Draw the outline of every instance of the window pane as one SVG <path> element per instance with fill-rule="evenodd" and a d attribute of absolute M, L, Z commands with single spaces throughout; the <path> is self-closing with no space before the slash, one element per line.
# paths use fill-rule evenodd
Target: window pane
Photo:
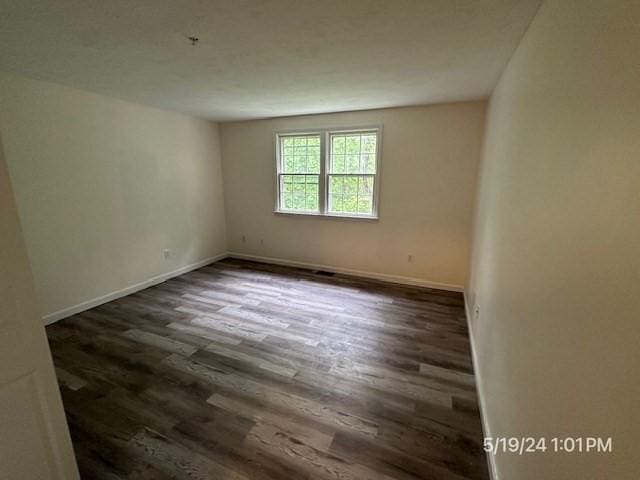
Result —
<path fill-rule="evenodd" d="M 329 200 L 328 211 L 332 213 L 373 215 L 373 196 L 375 177 L 372 175 L 353 176 L 349 175 L 329 175 Z"/>
<path fill-rule="evenodd" d="M 285 136 L 281 137 L 280 153 L 281 159 L 282 173 L 307 173 L 320 174 L 320 135 L 301 135 L 299 136 Z"/>
<path fill-rule="evenodd" d="M 358 192 L 358 183 L 359 177 L 353 177 L 349 176 L 351 177 L 344 177 L 344 193 L 347 194 L 357 194 Z"/>
<path fill-rule="evenodd" d="M 317 193 L 310 193 L 308 192 L 306 196 L 306 207 L 305 209 L 309 211 L 317 211 L 318 209 L 318 197 Z"/>
<path fill-rule="evenodd" d="M 358 205 L 358 213 L 361 214 L 372 214 L 372 203 L 371 199 L 369 199 L 359 198 Z"/>
<path fill-rule="evenodd" d="M 358 205 L 357 209 L 358 213 L 363 214 L 373 214 L 372 206 L 373 208 L 373 199 L 374 177 L 359 177 L 358 196 Z"/>
<path fill-rule="evenodd" d="M 366 153 L 375 154 L 376 152 L 376 134 L 368 134 L 362 136 L 362 153 Z"/>
<path fill-rule="evenodd" d="M 361 173 L 360 168 L 360 159 L 359 155 L 347 155 L 345 159 L 345 173 L 353 174 L 356 173 Z"/>
<path fill-rule="evenodd" d="M 374 154 L 363 154 L 361 157 L 361 161 L 360 166 L 363 173 L 376 174 L 376 158 Z"/>
<path fill-rule="evenodd" d="M 347 157 L 343 154 L 336 154 L 336 155 L 332 157 L 332 162 L 331 160 L 332 165 L 331 172 L 334 173 L 346 173 L 345 162 L 345 157 Z"/>
<path fill-rule="evenodd" d="M 319 207 L 319 175 L 281 175 L 280 185 L 281 207 L 286 210 L 313 211 L 318 211 Z"/>
<path fill-rule="evenodd" d="M 303 191 L 302 193 L 294 193 L 293 196 L 293 209 L 296 210 L 306 210 L 305 205 L 306 207 L 306 196 Z"/>
<path fill-rule="evenodd" d="M 360 141 L 361 135 L 350 135 L 346 137 L 346 154 L 360 154 Z"/>
<path fill-rule="evenodd" d="M 308 172 L 307 167 L 307 159 L 306 155 L 296 155 L 295 159 L 295 163 L 294 172 L 297 173 L 306 173 Z"/>
<path fill-rule="evenodd" d="M 309 154 L 307 157 L 307 167 L 309 172 L 320 173 L 320 158 L 319 147 L 316 154 L 315 150 L 309 149 Z"/>
<path fill-rule="evenodd" d="M 295 168 L 295 163 L 294 156 L 292 155 L 288 155 L 284 157 L 284 163 L 283 167 L 285 172 L 293 172 Z"/>
<path fill-rule="evenodd" d="M 290 193 L 285 193 L 284 195 L 284 199 L 283 204 L 285 209 L 293 209 L 293 195 Z"/>
<path fill-rule="evenodd" d="M 342 134 L 331 134 L 331 141 L 330 164 L 330 173 L 363 174 L 376 174 L 377 133 L 366 132 L 364 133 Z"/>
<path fill-rule="evenodd" d="M 307 175 L 305 180 L 306 184 L 306 189 L 307 193 L 312 193 L 316 195 L 317 196 L 319 189 L 319 177 L 315 175 Z"/>
<path fill-rule="evenodd" d="M 337 135 L 332 137 L 332 155 L 343 154 L 345 154 L 345 138 L 346 137 Z"/>
<path fill-rule="evenodd" d="M 343 198 L 343 212 L 346 213 L 356 213 L 357 211 L 357 195 L 349 195 L 345 194 Z"/>
<path fill-rule="evenodd" d="M 334 176 L 330 177 L 330 192 L 331 194 L 340 195 L 343 193 L 344 185 L 344 177 L 332 177 Z"/>
<path fill-rule="evenodd" d="M 343 196 L 341 195 L 337 195 L 333 197 L 331 202 L 332 208 L 330 208 L 330 212 L 339 213 L 343 212 Z"/>

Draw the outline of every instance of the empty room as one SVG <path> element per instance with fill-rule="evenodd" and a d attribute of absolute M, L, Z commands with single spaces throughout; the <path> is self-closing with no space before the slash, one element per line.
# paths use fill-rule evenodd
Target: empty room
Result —
<path fill-rule="evenodd" d="M 142 0 L 136 1 L 0 0 L 0 480 L 637 480 L 640 475 L 640 5 L 636 0 Z"/>

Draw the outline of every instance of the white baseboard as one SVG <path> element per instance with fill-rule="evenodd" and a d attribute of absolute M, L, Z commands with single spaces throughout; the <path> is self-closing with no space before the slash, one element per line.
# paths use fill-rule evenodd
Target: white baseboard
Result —
<path fill-rule="evenodd" d="M 473 334 L 470 307 L 467 301 L 466 293 L 463 292 L 465 311 L 467 319 L 468 332 L 470 340 L 472 359 L 480 412 L 484 438 L 492 437 L 489 427 L 485 412 L 484 404 L 485 406 L 482 384 L 482 380 L 479 374 L 478 364 L 475 346 L 475 337 Z M 494 455 L 488 453 L 486 454 L 489 467 L 490 480 L 499 480 Z"/>
<path fill-rule="evenodd" d="M 129 295 L 138 291 L 163 282 L 169 279 L 218 261 L 227 257 L 227 253 L 223 253 L 180 268 L 173 271 L 155 276 L 141 282 L 107 294 L 55 312 L 42 316 L 46 325 L 50 324 L 62 319 L 119 298 Z"/>
<path fill-rule="evenodd" d="M 276 258 L 251 255 L 233 252 L 228 252 L 185 266 L 170 272 L 155 276 L 144 281 L 87 301 L 56 311 L 42 317 L 46 325 L 119 298 L 129 295 L 138 291 L 163 282 L 169 279 L 223 259 L 229 257 L 265 263 L 315 270 L 320 270 L 395 283 L 458 292 L 463 292 L 462 286 L 436 282 L 432 282 L 420 279 L 344 268 L 289 260 Z"/>
<path fill-rule="evenodd" d="M 406 285 L 458 292 L 464 292 L 463 286 L 436 282 L 432 282 L 422 279 L 386 274 L 356 270 L 333 266 L 309 263 L 270 257 L 259 256 L 234 252 L 229 252 L 227 257 L 254 261 L 264 263 L 280 265 L 313 270 L 321 270 L 336 273 L 372 279 Z"/>

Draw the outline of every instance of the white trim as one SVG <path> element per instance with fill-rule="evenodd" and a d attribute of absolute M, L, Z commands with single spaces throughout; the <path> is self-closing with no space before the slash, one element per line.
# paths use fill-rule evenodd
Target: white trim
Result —
<path fill-rule="evenodd" d="M 173 271 L 158 275 L 133 285 L 124 288 L 51 313 L 42 317 L 46 325 L 53 323 L 62 319 L 136 292 L 175 277 L 229 257 L 265 263 L 315 270 L 320 270 L 406 285 L 458 292 L 463 292 L 463 286 L 437 282 L 433 282 L 421 279 L 373 272 L 357 270 L 270 257 L 259 256 L 234 252 L 226 252 L 180 268 Z"/>
<path fill-rule="evenodd" d="M 320 218 L 331 219 L 338 219 L 355 220 L 359 221 L 364 220 L 376 221 L 380 218 L 376 216 L 366 215 L 356 215 L 328 214 L 323 214 L 315 212 L 291 211 L 282 210 L 272 212 L 277 215 L 292 216 L 304 216 Z"/>
<path fill-rule="evenodd" d="M 427 281 L 422 279 L 373 272 L 350 269 L 339 267 L 297 261 L 271 257 L 259 256 L 234 252 L 228 252 L 228 257 L 237 259 L 250 260 L 263 263 L 273 264 L 313 270 L 320 270 L 383 281 L 393 283 L 458 292 L 463 292 L 463 287 L 458 285 Z"/>
<path fill-rule="evenodd" d="M 172 271 L 155 276 L 141 282 L 107 294 L 55 312 L 46 315 L 42 317 L 46 326 L 62 319 L 92 308 L 119 298 L 129 295 L 138 291 L 163 282 L 169 279 L 194 270 L 223 259 L 228 256 L 227 252 L 184 266 Z"/>
<path fill-rule="evenodd" d="M 472 330 L 471 311 L 470 313 L 466 292 L 463 292 L 465 310 L 467 321 L 468 332 L 470 340 L 473 367 L 476 383 L 476 387 L 483 432 L 484 438 L 491 437 L 491 434 L 485 412 L 484 404 L 485 405 L 482 386 L 482 382 L 479 373 L 477 357 L 475 346 L 475 337 Z M 489 467 L 490 480 L 499 480 L 497 469 L 495 462 L 495 455 L 488 453 L 486 454 Z"/>

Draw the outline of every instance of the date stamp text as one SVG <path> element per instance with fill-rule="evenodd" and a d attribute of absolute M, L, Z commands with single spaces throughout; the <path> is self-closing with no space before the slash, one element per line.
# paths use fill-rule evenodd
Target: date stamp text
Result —
<path fill-rule="evenodd" d="M 548 452 L 559 453 L 611 453 L 613 449 L 612 437 L 553 437 L 549 438 L 543 437 L 485 437 L 483 445 L 485 452 L 495 455 L 499 453 L 510 453 L 519 455 Z"/>

